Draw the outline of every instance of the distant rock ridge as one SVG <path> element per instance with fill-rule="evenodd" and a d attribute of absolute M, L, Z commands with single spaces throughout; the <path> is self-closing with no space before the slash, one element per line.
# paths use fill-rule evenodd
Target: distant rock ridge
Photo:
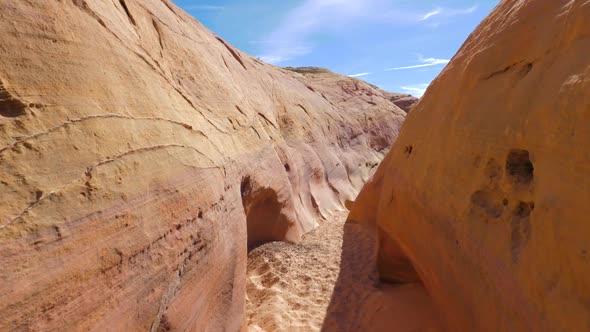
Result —
<path fill-rule="evenodd" d="M 354 84 L 362 86 L 369 92 L 369 96 L 376 92 L 382 97 L 390 101 L 399 108 L 407 113 L 418 100 L 419 99 L 408 94 L 394 93 L 382 90 L 377 86 L 358 79 L 356 78 L 344 76 L 334 73 L 327 69 L 318 67 L 286 67 L 283 69 L 302 74 L 308 78 L 319 82 L 324 81 L 330 76 L 332 81 L 339 81 L 339 85 Z"/>
<path fill-rule="evenodd" d="M 333 72 L 327 69 L 319 67 L 285 67 L 284 69 L 302 74 L 318 74 L 322 73 L 329 74 L 334 74 Z"/>
<path fill-rule="evenodd" d="M 411 95 L 406 94 L 386 93 L 385 96 L 397 106 L 403 110 L 407 113 L 409 113 L 414 105 L 419 99 Z"/>

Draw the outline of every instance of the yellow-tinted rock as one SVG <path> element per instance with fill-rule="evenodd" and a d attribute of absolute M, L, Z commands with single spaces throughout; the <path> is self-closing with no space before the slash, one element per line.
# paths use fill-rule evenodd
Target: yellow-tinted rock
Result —
<path fill-rule="evenodd" d="M 443 315 L 450 331 L 589 331 L 590 327 L 590 22 L 590 2 L 581 0 L 565 1 L 503 1 L 476 30 L 410 113 L 399 138 L 371 181 L 356 200 L 349 221 L 377 224 L 382 231 L 379 268 L 385 280 L 411 279 L 411 271 L 415 270 Z"/>
<path fill-rule="evenodd" d="M 247 245 L 272 240 L 298 241 L 303 233 L 315 227 L 317 218 L 345 208 L 342 203 L 353 198 L 395 138 L 405 114 L 376 89 L 358 81 L 328 73 L 322 74 L 331 86 L 321 86 L 304 75 L 264 64 L 238 51 L 206 29 L 167 0 L 116 0 L 32 1 L 10 0 L 0 2 L 0 278 L 0 330 L 105 330 L 121 331 L 148 330 L 237 330 L 242 326 Z M 340 84 L 360 86 L 363 96 L 342 89 Z"/>

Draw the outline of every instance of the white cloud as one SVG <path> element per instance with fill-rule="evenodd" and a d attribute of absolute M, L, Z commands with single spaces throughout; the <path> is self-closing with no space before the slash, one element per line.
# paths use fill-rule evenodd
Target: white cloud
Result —
<path fill-rule="evenodd" d="M 360 73 L 356 74 L 348 75 L 348 77 L 361 77 L 373 74 L 369 72 L 363 72 L 365 73 Z"/>
<path fill-rule="evenodd" d="M 451 11 L 452 14 L 459 15 L 464 15 L 474 13 L 479 7 L 476 5 L 473 6 L 465 9 L 460 9 Z"/>
<path fill-rule="evenodd" d="M 429 85 L 430 84 L 424 83 L 420 84 L 419 84 L 407 86 L 403 86 L 402 89 L 403 90 L 414 96 L 419 98 L 423 96 L 427 89 Z"/>
<path fill-rule="evenodd" d="M 438 65 L 447 64 L 450 60 L 446 59 L 430 58 L 419 58 L 419 61 L 423 63 L 420 64 L 397 67 L 385 69 L 387 71 L 405 70 L 408 69 L 420 68 L 434 66 Z"/>
<path fill-rule="evenodd" d="M 473 6 L 468 8 L 451 9 L 453 8 L 436 8 L 429 12 L 424 14 L 419 20 L 424 21 L 428 20 L 436 16 L 448 18 L 460 15 L 466 15 L 475 12 L 478 8 L 477 4 Z M 438 24 L 433 24 L 434 27 L 438 26 Z"/>
<path fill-rule="evenodd" d="M 188 10 L 198 10 L 205 11 L 210 10 L 208 11 L 215 10 L 224 10 L 225 8 L 224 6 L 208 5 L 190 5 L 183 7 Z"/>
<path fill-rule="evenodd" d="M 249 42 L 260 45 L 260 51 L 258 57 L 275 65 L 311 53 L 315 47 L 312 36 L 318 33 L 340 33 L 353 27 L 362 27 L 362 24 L 374 24 L 378 22 L 382 24 L 416 24 L 426 21 L 429 26 L 436 26 L 439 18 L 447 18 L 458 15 L 471 13 L 477 10 L 477 6 L 464 9 L 457 9 L 437 7 L 426 13 L 421 13 L 397 0 L 301 0 L 300 5 L 287 12 L 278 26 L 271 32 L 260 39 Z M 421 67 L 429 66 L 434 64 L 423 63 Z"/>
<path fill-rule="evenodd" d="M 267 44 L 272 47 L 273 47 L 273 51 L 265 54 L 259 55 L 258 58 L 265 62 L 273 64 L 278 64 L 286 61 L 296 57 L 305 55 L 311 52 L 311 47 L 307 45 L 299 45 L 295 44 L 291 45 L 287 43 L 281 42 L 271 42 Z"/>
<path fill-rule="evenodd" d="M 260 60 L 267 63 L 274 64 L 278 64 L 282 62 L 284 62 L 285 59 L 280 56 L 266 55 L 256 57 Z"/>
<path fill-rule="evenodd" d="M 419 20 L 423 21 L 428 19 L 434 16 L 439 15 L 442 11 L 442 9 L 438 8 L 437 8 L 423 15 L 423 17 Z"/>
<path fill-rule="evenodd" d="M 368 3 L 383 0 L 366 0 L 362 1 L 354 0 L 305 0 L 302 4 L 289 12 L 278 27 L 262 42 L 254 42 L 264 45 L 262 54 L 258 57 L 270 63 L 277 64 L 309 53 L 313 50 L 313 46 L 308 40 L 310 36 L 316 32 L 346 25 L 351 21 L 366 13 Z"/>

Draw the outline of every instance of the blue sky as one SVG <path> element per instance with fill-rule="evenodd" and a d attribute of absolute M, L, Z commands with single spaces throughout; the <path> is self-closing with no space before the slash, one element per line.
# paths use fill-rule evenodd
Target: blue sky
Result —
<path fill-rule="evenodd" d="M 407 93 L 420 97 L 428 85 L 440 72 L 481 20 L 498 4 L 499 0 L 247 0 L 175 0 L 176 3 L 217 34 L 246 53 L 278 66 L 320 66 L 341 74 L 354 76 L 367 81 L 389 91 Z"/>

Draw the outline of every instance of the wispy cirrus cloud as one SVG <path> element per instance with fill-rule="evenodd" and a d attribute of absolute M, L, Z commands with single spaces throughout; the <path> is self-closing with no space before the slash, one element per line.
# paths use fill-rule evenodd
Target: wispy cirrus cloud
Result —
<path fill-rule="evenodd" d="M 423 15 L 420 19 L 420 21 L 424 21 L 434 16 L 439 15 L 442 11 L 442 9 L 441 8 L 437 8 Z"/>
<path fill-rule="evenodd" d="M 448 10 L 448 14 L 453 16 L 456 15 L 465 15 L 473 13 L 479 9 L 479 6 L 475 5 L 473 6 L 468 8 L 462 9 L 452 9 Z"/>
<path fill-rule="evenodd" d="M 439 24 L 442 19 L 473 12 L 477 10 L 477 6 L 456 9 L 450 8 L 437 7 L 426 13 L 420 11 L 402 1 L 392 0 L 303 0 L 300 5 L 287 12 L 277 27 L 270 33 L 259 40 L 252 41 L 251 43 L 261 45 L 258 56 L 261 60 L 274 64 L 279 64 L 311 53 L 316 46 L 313 38 L 316 34 L 340 33 L 353 26 L 361 27 L 365 24 L 373 24 L 377 23 L 392 25 L 410 25 L 428 21 L 428 25 L 434 26 Z"/>
<path fill-rule="evenodd" d="M 354 77 L 352 78 L 367 76 L 373 74 L 369 72 L 363 72 L 365 73 L 360 73 L 356 74 L 348 75 L 348 77 Z"/>
<path fill-rule="evenodd" d="M 419 98 L 423 96 L 427 89 L 430 84 L 428 83 L 421 83 L 423 84 L 419 84 L 404 86 L 403 85 L 402 90 L 414 96 Z"/>
<path fill-rule="evenodd" d="M 446 64 L 451 61 L 449 59 L 429 58 L 419 58 L 419 61 L 423 63 L 413 65 L 405 66 L 390 68 L 385 69 L 385 71 L 390 71 L 403 70 L 419 68 L 427 67 Z"/>
<path fill-rule="evenodd" d="M 187 10 L 204 11 L 208 11 L 223 10 L 226 8 L 224 6 L 212 5 L 208 5 L 204 4 L 206 5 L 191 5 L 185 6 L 183 7 Z"/>
<path fill-rule="evenodd" d="M 292 44 L 285 42 L 270 42 L 273 46 L 273 51 L 259 56 L 258 57 L 260 60 L 271 64 L 278 64 L 299 56 L 302 56 L 308 54 L 312 51 L 312 47 L 308 45 L 304 44 Z"/>
<path fill-rule="evenodd" d="M 424 14 L 419 20 L 424 21 L 429 20 L 435 17 L 440 17 L 449 18 L 460 15 L 465 15 L 473 13 L 479 8 L 476 4 L 474 6 L 466 8 L 444 8 L 438 7 Z"/>
<path fill-rule="evenodd" d="M 276 64 L 301 56 L 308 54 L 313 50 L 313 43 L 309 41 L 309 37 L 316 32 L 348 24 L 352 21 L 366 14 L 367 4 L 371 2 L 382 1 L 380 0 L 367 0 L 363 1 L 353 0 L 305 0 L 302 4 L 289 12 L 284 18 L 280 24 L 265 40 L 256 42 L 264 45 L 262 54 L 258 56 L 263 61 Z"/>

